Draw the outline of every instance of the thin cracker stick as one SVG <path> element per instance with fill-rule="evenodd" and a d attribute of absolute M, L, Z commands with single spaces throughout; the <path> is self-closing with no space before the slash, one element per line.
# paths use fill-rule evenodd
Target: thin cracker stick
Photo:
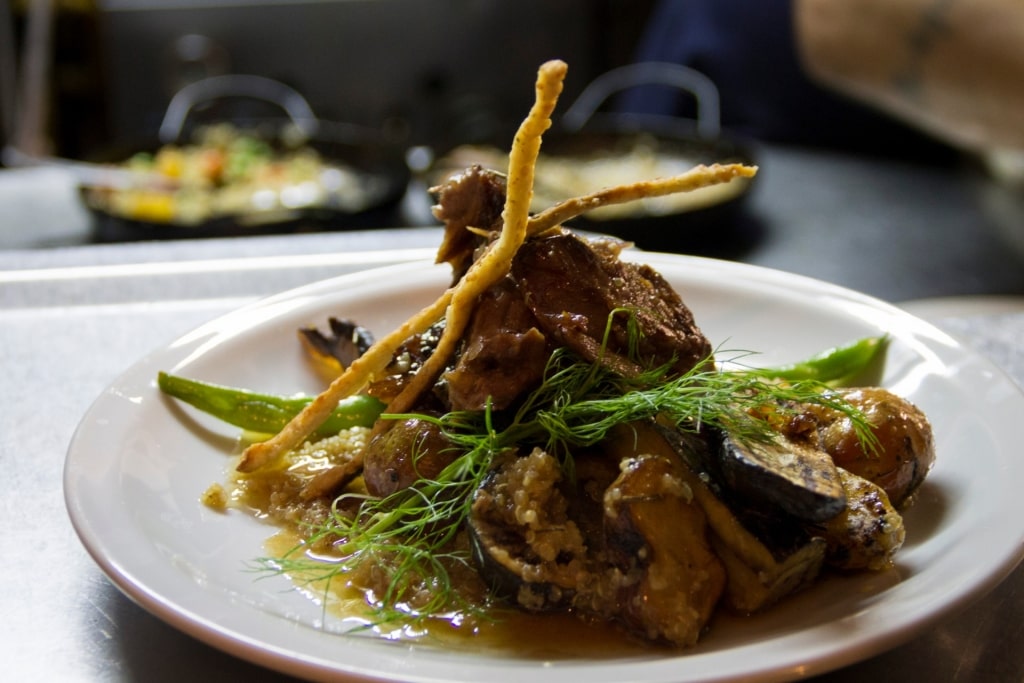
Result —
<path fill-rule="evenodd" d="M 387 367 L 401 343 L 414 334 L 422 333 L 441 318 L 453 294 L 453 289 L 447 289 L 440 298 L 403 323 L 399 328 L 375 343 L 361 356 L 350 364 L 329 386 L 306 406 L 278 433 L 266 441 L 252 444 L 246 448 L 237 467 L 239 472 L 251 472 L 274 460 L 285 452 L 298 446 L 328 417 L 342 399 L 360 390 L 372 376 Z"/>
<path fill-rule="evenodd" d="M 551 125 L 551 117 L 562 89 L 567 67 L 564 62 L 555 60 L 543 64 L 538 71 L 535 103 L 517 131 L 510 151 L 505 205 L 502 214 L 502 229 L 498 238 L 472 266 L 459 283 L 446 313 L 446 325 L 436 348 L 420 369 L 388 407 L 388 412 L 401 413 L 406 411 L 427 386 L 436 380 L 448 361 L 464 331 L 477 298 L 485 291 L 508 273 L 514 256 L 525 239 L 533 190 L 534 170 L 543 134 Z"/>
<path fill-rule="evenodd" d="M 644 181 L 603 189 L 591 194 L 566 200 L 546 209 L 529 220 L 528 236 L 540 234 L 586 212 L 608 205 L 619 204 L 646 198 L 686 192 L 731 181 L 736 178 L 751 178 L 757 173 L 757 167 L 740 164 L 714 164 L 710 166 L 700 165 L 682 174 L 667 178 Z"/>
<path fill-rule="evenodd" d="M 443 316 L 447 317 L 446 328 L 436 350 L 393 404 L 403 395 L 412 395 L 413 384 L 420 386 L 436 377 L 459 338 L 468 320 L 468 309 L 477 296 L 506 274 L 512 259 L 525 237 L 530 201 L 532 197 L 533 169 L 539 150 L 541 136 L 551 125 L 550 117 L 561 91 L 567 67 L 564 62 L 550 61 L 540 67 L 536 89 L 536 102 L 516 134 L 510 159 L 508 191 L 503 216 L 504 225 L 500 236 L 454 287 L 449 289 L 435 302 L 405 322 L 396 330 L 377 342 L 352 364 L 278 433 L 267 441 L 249 445 L 236 469 L 242 472 L 252 472 L 299 445 L 329 416 L 340 400 L 362 388 L 373 374 L 386 367 L 400 344 L 412 335 L 423 332 Z"/>

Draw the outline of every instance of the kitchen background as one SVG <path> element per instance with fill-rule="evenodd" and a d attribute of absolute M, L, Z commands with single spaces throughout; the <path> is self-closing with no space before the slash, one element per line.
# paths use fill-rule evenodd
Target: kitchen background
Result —
<path fill-rule="evenodd" d="M 557 56 L 571 64 L 565 102 L 599 73 L 630 60 L 651 0 L 317 0 L 311 1 L 53 0 L 52 69 L 48 93 L 52 105 L 44 132 L 52 139 L 52 152 L 64 157 L 87 158 L 113 142 L 138 141 L 154 135 L 171 96 L 186 84 L 208 76 L 230 73 L 264 75 L 288 84 L 303 95 L 322 119 L 385 127 L 416 142 L 479 136 L 519 120 L 532 100 L 532 76 L 540 62 Z M 6 1 L 12 41 L 4 41 L 4 127 L 9 140 L 19 119 L 13 101 L 14 62 L 21 62 L 21 79 L 31 75 L 31 57 L 30 32 L 31 2 Z M 21 82 L 20 95 L 24 102 L 30 83 Z"/>
<path fill-rule="evenodd" d="M 539 63 L 557 56 L 571 65 L 561 105 L 562 111 L 595 76 L 632 60 L 654 0 L 271 0 L 0 0 L 0 135 L 4 148 L 0 171 L 0 249 L 67 246 L 92 240 L 120 241 L 96 226 L 96 213 L 81 204 L 79 176 L 36 160 L 122 162 L 137 150 L 159 147 L 158 130 L 173 95 L 190 83 L 225 74 L 266 76 L 296 89 L 331 133 L 350 130 L 379 134 L 397 150 L 427 145 L 435 148 L 487 139 L 508 140 L 533 100 L 532 81 Z M 196 121 L 279 115 L 281 109 L 249 101 L 244 111 L 197 107 Z M 373 218 L 377 225 L 406 225 L 422 220 L 423 206 L 415 214 Z"/>
<path fill-rule="evenodd" d="M 638 60 L 661 5 L 649 0 L 0 0 L 0 123 L 6 169 L 0 168 L 0 249 L 37 249 L 122 240 L 96 228 L 106 218 L 84 204 L 78 176 L 54 165 L 27 164 L 21 153 L 60 160 L 123 161 L 134 149 L 158 146 L 158 129 L 173 95 L 189 84 L 211 76 L 238 74 L 266 76 L 296 89 L 322 121 L 373 131 L 396 149 L 445 148 L 462 142 L 497 141 L 504 149 L 533 99 L 533 78 L 539 63 L 558 56 L 571 66 L 555 121 L 596 77 Z M 1018 292 L 1024 284 L 1024 156 L 1004 177 L 934 139 L 814 86 L 801 71 L 785 38 L 790 30 L 782 4 L 724 0 L 676 4 L 736 33 L 733 47 L 713 45 L 701 28 L 689 28 L 698 65 L 718 88 L 723 141 L 740 140 L 761 169 L 752 189 L 714 229 L 673 229 L 671 245 L 638 243 L 641 247 L 749 261 L 817 276 L 891 298 L 961 292 Z M 395 212 L 344 228 L 434 225 L 423 186 L 411 189 Z M 851 261 L 840 241 L 855 241 L 867 256 Z M 725 48 L 724 62 L 710 63 L 709 50 Z M 154 238 L 156 228 L 126 238 Z M 933 277 L 935 272 L 957 272 L 957 279 Z M 181 229 L 171 237 L 201 236 Z M 606 105 L 614 110 L 623 100 L 613 97 Z M 876 249 L 897 242 L 907 249 Z M 655 46 L 670 55 L 675 45 Z M 708 160 L 724 159 L 717 148 Z"/>

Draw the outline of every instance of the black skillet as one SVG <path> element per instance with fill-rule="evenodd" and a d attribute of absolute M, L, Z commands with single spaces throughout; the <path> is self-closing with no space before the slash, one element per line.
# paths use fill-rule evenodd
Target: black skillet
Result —
<path fill-rule="evenodd" d="M 583 163 L 596 155 L 617 155 L 643 144 L 664 158 L 680 158 L 699 164 L 738 162 L 756 164 L 753 144 L 720 130 L 718 92 L 713 83 L 701 73 L 680 65 L 661 63 L 638 63 L 605 72 L 587 86 L 543 140 L 542 155 Z M 635 202 L 613 217 L 605 219 L 584 215 L 569 221 L 570 227 L 620 237 L 648 250 L 675 251 L 703 250 L 712 242 L 732 239 L 742 207 L 753 186 L 752 182 L 743 180 L 730 192 L 705 205 L 693 205 L 667 212 L 653 213 L 643 202 Z M 673 86 L 691 94 L 698 103 L 697 119 L 596 112 L 610 96 L 627 88 L 649 83 Z M 435 174 L 452 171 L 450 151 L 440 155 L 434 167 Z M 495 145 L 507 150 L 507 143 Z"/>
<path fill-rule="evenodd" d="M 338 164 L 352 169 L 358 177 L 363 194 L 358 204 L 325 201 L 283 211 L 264 212 L 254 209 L 213 217 L 197 223 L 163 222 L 119 215 L 107 209 L 103 194 L 121 191 L 116 187 L 82 183 L 79 194 L 93 218 L 94 239 L 107 242 L 242 236 L 383 227 L 394 224 L 395 210 L 407 187 L 409 176 L 402 149 L 386 140 L 382 132 L 352 125 L 319 120 L 303 97 L 290 87 L 271 79 L 248 75 L 231 75 L 210 78 L 186 86 L 173 97 L 166 112 L 156 141 L 105 152 L 96 162 L 107 164 L 119 164 L 139 152 L 154 152 L 162 146 L 185 140 L 191 128 L 199 124 L 189 118 L 197 111 L 216 110 L 216 104 L 248 99 L 274 105 L 285 112 L 285 117 L 213 119 L 213 122 L 233 124 L 247 133 L 255 133 L 273 147 L 284 148 L 287 136 L 298 135 L 302 145 L 315 149 L 326 164 Z M 191 117 L 210 120 L 208 111 L 205 117 Z"/>

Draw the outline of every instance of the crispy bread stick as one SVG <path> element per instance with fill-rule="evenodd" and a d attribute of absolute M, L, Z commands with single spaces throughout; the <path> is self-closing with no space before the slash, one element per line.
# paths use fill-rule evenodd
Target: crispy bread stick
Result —
<path fill-rule="evenodd" d="M 516 134 L 510 151 L 506 199 L 502 215 L 503 226 L 498 238 L 472 266 L 458 284 L 446 313 L 446 325 L 436 349 L 388 407 L 388 413 L 404 413 L 422 392 L 437 379 L 447 363 L 464 331 L 479 296 L 508 273 L 514 256 L 525 239 L 533 191 L 534 171 L 543 133 L 551 126 L 551 117 L 562 89 L 567 67 L 562 61 L 550 61 L 541 66 L 538 74 L 535 102 Z"/>
<path fill-rule="evenodd" d="M 528 236 L 542 233 L 586 212 L 608 205 L 619 204 L 646 198 L 686 192 L 709 186 L 728 182 L 736 178 L 751 178 L 757 173 L 757 167 L 738 164 L 714 164 L 710 166 L 700 165 L 680 175 L 606 188 L 591 194 L 562 201 L 531 218 L 528 224 Z"/>
<path fill-rule="evenodd" d="M 357 392 L 369 381 L 372 376 L 387 367 L 401 343 L 411 336 L 423 332 L 444 315 L 444 311 L 451 299 L 454 290 L 448 289 L 439 299 L 416 314 L 391 333 L 375 343 L 361 356 L 350 364 L 331 384 L 300 412 L 278 433 L 266 441 L 252 444 L 244 452 L 236 470 L 243 472 L 251 472 L 276 459 L 284 453 L 300 445 L 330 414 L 342 399 Z"/>
<path fill-rule="evenodd" d="M 508 272 L 512 258 L 525 238 L 529 206 L 532 197 L 533 169 L 539 151 L 541 135 L 552 125 L 550 118 L 561 92 L 567 66 L 564 62 L 552 61 L 542 65 L 538 74 L 535 103 L 516 135 L 510 158 L 508 195 L 503 213 L 504 226 L 500 237 L 455 286 L 446 291 L 438 300 L 409 319 L 396 330 L 374 344 L 365 354 L 355 361 L 283 429 L 268 441 L 249 445 L 236 469 L 243 472 L 254 471 L 298 446 L 324 421 L 340 400 L 362 388 L 373 375 L 386 367 L 400 344 L 412 335 L 421 333 L 443 316 L 447 317 L 446 329 L 435 352 L 397 398 L 391 403 L 402 403 L 402 396 L 417 396 L 421 388 L 434 380 L 458 342 L 476 297 Z"/>

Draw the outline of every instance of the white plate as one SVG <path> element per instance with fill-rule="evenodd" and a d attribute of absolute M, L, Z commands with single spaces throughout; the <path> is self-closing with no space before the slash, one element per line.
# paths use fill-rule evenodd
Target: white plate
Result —
<path fill-rule="evenodd" d="M 87 549 L 120 589 L 162 619 L 203 641 L 258 664 L 312 679 L 493 682 L 586 680 L 590 683 L 732 680 L 763 681 L 802 678 L 860 660 L 903 642 L 998 583 L 1020 560 L 1024 543 L 1024 459 L 1019 457 L 1019 421 L 1024 412 L 1024 397 L 996 368 L 929 324 L 874 299 L 817 281 L 739 264 L 661 254 L 633 253 L 630 257 L 653 264 L 680 291 L 714 345 L 760 351 L 764 364 L 795 360 L 861 336 L 887 333 L 892 337 L 883 384 L 921 405 L 935 425 L 938 461 L 917 502 L 906 514 L 908 540 L 893 571 L 827 580 L 759 617 L 720 621 L 697 649 L 681 653 L 657 652 L 622 659 L 498 657 L 340 634 L 334 624 L 322 622 L 320 608 L 281 578 L 256 578 L 245 565 L 265 553 L 264 544 L 273 530 L 241 514 L 218 514 L 197 502 L 207 485 L 223 480 L 237 432 L 214 421 L 183 419 L 178 406 L 160 395 L 154 381 L 159 369 L 199 379 L 278 393 L 316 392 L 321 385 L 306 364 L 294 330 L 333 315 L 352 318 L 383 334 L 437 296 L 449 280 L 448 268 L 421 263 L 350 275 L 281 294 L 216 320 L 138 362 L 97 399 L 79 426 L 68 452 L 65 473 L 66 500 L 73 523 Z"/>

